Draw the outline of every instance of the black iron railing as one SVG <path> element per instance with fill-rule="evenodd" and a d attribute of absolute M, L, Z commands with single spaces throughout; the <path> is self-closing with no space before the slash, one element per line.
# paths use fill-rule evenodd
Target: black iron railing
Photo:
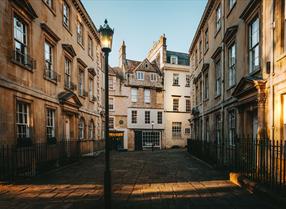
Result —
<path fill-rule="evenodd" d="M 13 50 L 12 53 L 12 61 L 21 65 L 32 70 L 33 69 L 35 69 L 36 63 L 36 61 L 31 57 L 27 54 L 20 52 L 22 51 L 17 50 Z"/>
<path fill-rule="evenodd" d="M 45 171 L 77 160 L 83 156 L 88 155 L 92 156 L 97 151 L 104 150 L 104 140 L 65 141 L 64 140 L 59 142 L 53 141 L 53 143 L 43 143 L 33 144 L 30 146 L 20 147 L 16 145 L 0 145 L 0 180 L 14 180 L 20 177 L 35 176 L 35 175 Z"/>
<path fill-rule="evenodd" d="M 53 81 L 58 82 L 60 81 L 60 75 L 55 71 L 51 69 L 49 69 L 46 67 L 45 66 L 44 76 L 45 78 Z"/>
<path fill-rule="evenodd" d="M 286 196 L 286 141 L 278 140 L 280 141 L 264 139 L 259 140 L 248 138 L 240 138 L 235 140 L 235 144 L 230 144 L 228 139 L 218 142 L 209 142 L 201 140 L 188 139 L 188 152 L 197 157 L 219 168 L 222 168 L 229 171 L 234 171 L 238 172 L 254 181 L 261 183 L 272 188 L 278 189 L 283 191 Z"/>

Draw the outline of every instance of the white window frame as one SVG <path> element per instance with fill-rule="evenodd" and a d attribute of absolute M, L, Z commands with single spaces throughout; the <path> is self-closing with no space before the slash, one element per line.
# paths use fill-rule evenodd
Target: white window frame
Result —
<path fill-rule="evenodd" d="M 222 95 L 221 94 L 221 61 L 220 59 L 216 61 L 215 64 L 215 77 L 216 81 L 215 90 L 216 96 Z"/>
<path fill-rule="evenodd" d="M 185 87 L 190 87 L 190 79 L 191 81 L 190 77 L 192 77 L 190 75 L 186 75 L 186 83 Z"/>
<path fill-rule="evenodd" d="M 229 11 L 230 10 L 234 7 L 234 6 L 236 2 L 236 0 L 228 0 Z"/>
<path fill-rule="evenodd" d="M 150 89 L 144 89 L 144 103 L 151 103 L 151 93 Z"/>
<path fill-rule="evenodd" d="M 108 125 L 109 123 L 109 128 L 112 129 L 114 129 L 115 121 L 114 117 L 109 117 L 109 121 Z"/>
<path fill-rule="evenodd" d="M 109 83 L 108 81 L 109 87 L 109 89 L 112 90 L 114 89 L 114 78 L 113 77 L 109 77 Z"/>
<path fill-rule="evenodd" d="M 149 111 L 145 111 L 144 114 L 144 118 L 145 124 L 150 124 L 151 120 L 151 112 Z"/>
<path fill-rule="evenodd" d="M 229 126 L 228 131 L 229 141 L 229 145 L 234 145 L 235 143 L 236 126 L 236 113 L 234 109 L 229 111 L 228 112 L 228 124 Z"/>
<path fill-rule="evenodd" d="M 92 119 L 89 124 L 89 139 L 93 140 L 95 135 L 94 132 L 95 128 L 94 130 L 94 123 Z"/>
<path fill-rule="evenodd" d="M 94 96 L 93 90 L 94 80 L 91 78 L 89 78 L 89 97 L 91 101 L 93 100 L 93 96 Z"/>
<path fill-rule="evenodd" d="M 79 69 L 79 85 L 78 88 L 80 97 L 81 96 L 83 96 L 84 88 L 84 71 L 83 71 Z"/>
<path fill-rule="evenodd" d="M 216 136 L 215 134 L 216 139 L 216 143 L 219 144 L 221 143 L 221 135 L 222 129 L 221 124 L 222 122 L 220 113 L 219 115 L 218 113 L 215 117 L 215 123 L 216 121 L 215 128 L 215 132 Z"/>
<path fill-rule="evenodd" d="M 91 37 L 89 35 L 88 38 L 88 55 L 91 57 L 93 57 L 93 41 Z"/>
<path fill-rule="evenodd" d="M 17 127 L 16 131 L 17 139 L 25 138 L 29 138 L 30 136 L 30 104 L 21 101 L 17 101 L 16 104 L 16 127 Z"/>
<path fill-rule="evenodd" d="M 81 45 L 83 46 L 84 42 L 84 33 L 83 29 L 84 31 L 83 24 L 80 22 L 78 22 L 77 27 L 77 42 Z"/>
<path fill-rule="evenodd" d="M 46 117 L 46 135 L 48 139 L 55 137 L 55 128 L 56 130 L 55 123 L 55 110 L 50 108 L 47 108 L 46 113 L 47 114 Z"/>
<path fill-rule="evenodd" d="M 249 64 L 249 73 L 255 72 L 255 71 L 259 69 L 260 65 L 260 19 L 257 15 L 256 17 L 252 19 L 248 26 L 249 32 L 249 40 L 248 44 L 249 44 L 248 48 Z M 257 24 L 257 28 L 255 31 L 254 28 L 256 22 Z M 257 40 L 253 39 L 255 38 L 255 35 Z"/>
<path fill-rule="evenodd" d="M 64 1 L 63 2 L 63 25 L 67 28 L 69 29 L 70 25 L 70 8 L 68 4 Z"/>
<path fill-rule="evenodd" d="M 139 80 L 144 80 L 144 72 L 140 71 L 137 71 L 136 74 L 136 79 Z"/>
<path fill-rule="evenodd" d="M 172 138 L 177 139 L 181 138 L 182 136 L 182 122 L 172 122 Z"/>
<path fill-rule="evenodd" d="M 131 124 L 137 124 L 137 114 L 138 116 L 137 110 L 132 110 L 131 113 Z"/>
<path fill-rule="evenodd" d="M 84 131 L 85 127 L 85 123 L 83 118 L 80 118 L 79 123 L 79 139 L 82 140 L 83 140 L 85 136 Z"/>
<path fill-rule="evenodd" d="M 216 10 L 216 23 L 215 21 L 216 25 L 216 32 L 218 32 L 221 28 L 221 23 L 222 19 L 221 16 L 222 18 L 221 11 L 221 4 L 219 4 Z"/>
<path fill-rule="evenodd" d="M 177 73 L 173 73 L 173 86 L 179 86 L 179 74 Z"/>
<path fill-rule="evenodd" d="M 137 88 L 131 88 L 131 102 L 137 102 L 137 90 L 138 92 Z"/>
<path fill-rule="evenodd" d="M 236 83 L 236 44 L 234 43 L 228 47 L 228 71 L 229 83 L 229 87 L 231 87 L 235 85 Z"/>
<path fill-rule="evenodd" d="M 159 111 L 158 113 L 157 111 L 157 123 L 159 124 L 163 124 L 163 112 Z"/>
<path fill-rule="evenodd" d="M 170 64 L 172 64 L 177 65 L 178 63 L 178 56 L 172 55 L 170 57 Z"/>
<path fill-rule="evenodd" d="M 44 0 L 45 4 L 49 7 L 52 8 L 53 6 L 53 0 Z"/>
<path fill-rule="evenodd" d="M 109 109 L 110 111 L 114 111 L 115 110 L 114 107 L 114 98 L 113 97 L 109 97 Z"/>
<path fill-rule="evenodd" d="M 14 30 L 14 46 L 16 58 L 16 61 L 20 62 L 20 63 L 25 65 L 27 62 L 26 58 L 27 60 L 26 54 L 27 56 L 28 40 L 28 26 L 19 16 L 15 15 L 14 15 L 13 19 L 14 23 L 13 22 Z"/>
<path fill-rule="evenodd" d="M 173 98 L 173 111 L 179 111 L 179 99 L 177 98 Z"/>
<path fill-rule="evenodd" d="M 71 60 L 65 57 L 64 70 L 65 68 L 65 87 L 70 88 L 71 88 L 71 79 L 72 73 L 71 64 Z"/>
<path fill-rule="evenodd" d="M 53 47 L 49 42 L 45 41 L 44 44 L 44 49 L 45 69 L 46 73 L 45 74 L 48 78 L 52 79 L 53 77 Z"/>
<path fill-rule="evenodd" d="M 204 49 L 205 53 L 208 49 L 209 47 L 209 41 L 208 32 L 208 28 L 206 28 L 204 36 L 205 40 L 205 51 Z"/>
<path fill-rule="evenodd" d="M 204 75 L 204 98 L 205 100 L 209 98 L 209 78 L 208 73 L 207 71 Z"/>
<path fill-rule="evenodd" d="M 157 74 L 155 73 L 151 73 L 150 76 L 150 81 L 157 81 Z"/>
<path fill-rule="evenodd" d="M 186 112 L 191 112 L 191 100 L 190 99 L 186 99 Z"/>

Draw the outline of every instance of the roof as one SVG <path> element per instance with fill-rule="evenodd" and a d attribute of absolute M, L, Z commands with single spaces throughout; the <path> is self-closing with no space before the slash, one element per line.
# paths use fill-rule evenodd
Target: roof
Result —
<path fill-rule="evenodd" d="M 178 64 L 181 65 L 189 65 L 189 54 L 180 52 L 171 51 L 167 50 L 167 63 L 170 63 L 170 57 L 173 56 L 177 56 L 178 58 Z"/>
<path fill-rule="evenodd" d="M 215 1 L 216 0 L 208 0 L 207 5 L 206 4 L 202 17 L 201 15 L 201 19 L 197 28 L 196 32 L 189 49 L 189 52 L 191 52 L 194 47 L 196 42 L 199 37 L 201 28 L 203 27 L 208 18 L 210 14 L 210 12 L 214 5 Z"/>
<path fill-rule="evenodd" d="M 126 60 L 125 67 L 128 73 L 129 72 L 133 72 L 136 68 L 136 67 L 142 62 L 133 60 L 127 59 Z"/>

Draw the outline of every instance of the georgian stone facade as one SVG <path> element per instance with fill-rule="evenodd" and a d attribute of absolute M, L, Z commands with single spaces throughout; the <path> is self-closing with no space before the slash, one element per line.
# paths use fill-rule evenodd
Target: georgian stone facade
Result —
<path fill-rule="evenodd" d="M 98 32 L 94 24 L 79 0 L 69 0 L 65 1 L 57 0 L 5 0 L 0 2 L 0 13 L 1 17 L 0 40 L 0 66 L 1 70 L 0 77 L 0 144 L 15 144 L 46 143 L 52 140 L 71 140 L 102 139 L 102 80 L 103 76 L 102 67 L 102 56 Z"/>
<path fill-rule="evenodd" d="M 268 138 L 281 141 L 285 135 L 285 102 L 285 74 L 284 70 L 285 34 L 285 1 L 259 0 L 232 1 L 226 0 L 209 0 L 206 7 L 189 50 L 192 69 L 192 96 L 193 107 L 191 116 L 192 138 L 204 140 L 211 140 L 219 142 L 224 139 L 230 145 L 234 143 L 237 136 L 258 139 Z"/>

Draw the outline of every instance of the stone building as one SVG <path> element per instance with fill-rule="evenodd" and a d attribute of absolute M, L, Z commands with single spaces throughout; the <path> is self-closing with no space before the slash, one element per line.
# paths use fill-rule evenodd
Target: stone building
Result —
<path fill-rule="evenodd" d="M 209 0 L 206 7 L 189 50 L 192 70 L 192 99 L 193 105 L 191 117 L 192 138 L 215 141 L 219 143 L 223 138 L 230 145 L 234 145 L 236 136 L 261 139 L 266 137 L 272 139 L 282 139 L 285 134 L 285 120 L 283 116 L 285 105 L 284 101 L 285 87 L 284 57 L 285 23 L 285 0 L 276 1 L 268 0 L 247 0 L 243 1 L 233 0 Z"/>
<path fill-rule="evenodd" d="M 109 135 L 113 143 L 112 144 L 114 149 L 128 149 L 128 137 L 127 120 L 128 120 L 127 116 L 129 93 L 128 87 L 126 87 L 125 83 L 125 77 L 124 73 L 120 67 L 116 67 L 112 68 L 110 66 L 109 73 L 109 115 L 110 115 L 109 119 L 109 123 L 110 133 Z"/>
<path fill-rule="evenodd" d="M 102 57 L 98 32 L 80 0 L 4 0 L 0 2 L 0 16 L 6 18 L 1 18 L 0 37 L 0 66 L 1 70 L 0 77 L 0 144 L 7 144 L 27 145 L 33 143 L 50 143 L 63 140 L 73 140 L 102 139 L 102 90 Z"/>
<path fill-rule="evenodd" d="M 167 50 L 165 37 L 161 36 L 159 41 L 152 47 L 146 59 L 139 61 L 131 60 L 126 58 L 126 46 L 124 41 L 119 51 L 119 67 L 111 68 L 109 75 L 109 82 L 111 83 L 110 92 L 111 115 L 110 122 L 111 132 L 122 138 L 124 149 L 137 150 L 148 149 L 152 147 L 162 149 L 177 146 L 182 147 L 186 146 L 187 139 L 190 135 L 190 127 L 189 123 L 191 106 L 190 97 L 190 70 L 188 54 L 171 51 Z M 125 122 L 127 119 L 127 127 Z"/>
<path fill-rule="evenodd" d="M 160 69 L 163 73 L 164 77 L 164 130 L 165 148 L 178 147 L 182 147 L 186 146 L 187 138 L 191 137 L 190 136 L 190 125 L 189 121 L 190 117 L 191 105 L 190 90 L 191 92 L 190 83 L 190 71 L 189 58 L 188 54 L 184 53 L 167 50 L 166 38 L 164 34 L 160 38 L 153 46 L 150 50 L 147 57 L 151 62 L 156 61 Z"/>

